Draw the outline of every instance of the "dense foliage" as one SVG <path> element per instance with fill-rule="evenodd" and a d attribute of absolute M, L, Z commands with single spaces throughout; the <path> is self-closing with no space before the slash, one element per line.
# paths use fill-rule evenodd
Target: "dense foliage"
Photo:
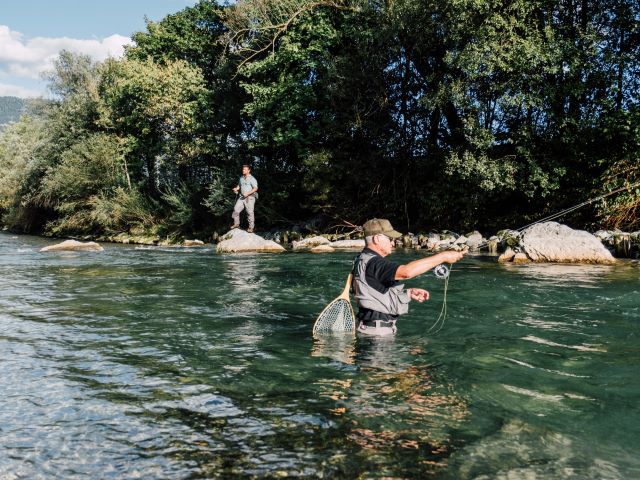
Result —
<path fill-rule="evenodd" d="M 23 112 L 25 101 L 22 99 L 16 97 L 6 96 L 0 96 L 0 130 L 8 123 L 17 121 Z"/>
<path fill-rule="evenodd" d="M 640 182 L 640 84 L 640 1 L 452 0 L 278 0 L 242 0 L 225 7 L 204 0 L 136 33 L 123 59 L 96 64 L 87 58 L 62 51 L 49 81 L 57 100 L 37 103 L 21 121 L 7 129 L 0 140 L 0 207 L 4 223 L 14 228 L 60 234 L 120 232 L 136 226 L 168 234 L 205 233 L 226 226 L 233 198 L 231 191 L 243 163 L 250 162 L 260 183 L 259 228 L 302 223 L 320 214 L 329 225 L 360 224 L 372 215 L 389 217 L 400 229 L 488 229 L 515 227 L 603 193 Z M 578 226 L 639 227 L 640 190 L 634 187 L 563 220 Z"/>

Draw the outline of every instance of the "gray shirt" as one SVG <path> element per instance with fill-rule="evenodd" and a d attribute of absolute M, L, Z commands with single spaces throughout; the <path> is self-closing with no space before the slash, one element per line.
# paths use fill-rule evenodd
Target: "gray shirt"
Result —
<path fill-rule="evenodd" d="M 240 177 L 238 184 L 240 187 L 240 193 L 244 196 L 250 192 L 253 188 L 258 188 L 258 183 L 256 179 L 250 174 L 245 179 L 244 175 Z"/>

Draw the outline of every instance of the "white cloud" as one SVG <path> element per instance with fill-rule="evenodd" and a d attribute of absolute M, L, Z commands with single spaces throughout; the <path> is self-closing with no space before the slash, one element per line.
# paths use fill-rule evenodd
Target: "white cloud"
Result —
<path fill-rule="evenodd" d="M 43 92 L 41 91 L 17 85 L 15 85 L 0 83 L 0 96 L 11 96 L 23 98 L 28 98 L 41 96 Z"/>
<path fill-rule="evenodd" d="M 115 34 L 103 39 L 76 39 L 65 37 L 58 38 L 42 37 L 36 37 L 26 40 L 21 33 L 11 30 L 8 26 L 0 25 L 0 78 L 9 76 L 27 79 L 38 79 L 43 71 L 51 70 L 53 61 L 63 49 L 76 53 L 81 53 L 91 56 L 94 60 L 101 61 L 109 57 L 122 57 L 124 46 L 132 44 L 132 40 L 124 36 Z"/>

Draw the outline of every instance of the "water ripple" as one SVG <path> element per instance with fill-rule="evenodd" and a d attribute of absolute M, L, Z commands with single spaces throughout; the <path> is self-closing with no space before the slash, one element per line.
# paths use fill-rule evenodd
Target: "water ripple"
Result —
<path fill-rule="evenodd" d="M 50 240 L 0 234 L 0 326 L 0 363 L 2 367 L 0 409 L 0 478 L 241 478 L 282 476 L 308 478 L 573 478 L 633 478 L 640 471 L 636 380 L 640 354 L 637 343 L 640 314 L 637 266 L 502 266 L 480 256 L 457 263 L 449 283 L 447 324 L 436 334 L 426 334 L 442 307 L 443 284 L 427 275 L 406 283 L 430 289 L 432 300 L 412 307 L 400 321 L 398 336 L 384 340 L 342 336 L 313 339 L 310 330 L 319 311 L 340 293 L 355 253 L 270 255 L 216 255 L 213 250 L 107 245 L 102 253 L 41 254 L 38 250 Z M 396 252 L 394 260 L 404 262 L 420 257 L 420 252 Z"/>

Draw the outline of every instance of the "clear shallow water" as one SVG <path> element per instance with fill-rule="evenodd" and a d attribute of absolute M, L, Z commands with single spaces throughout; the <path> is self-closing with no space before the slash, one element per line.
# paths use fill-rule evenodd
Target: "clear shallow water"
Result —
<path fill-rule="evenodd" d="M 299 476 L 305 478 L 594 478 L 640 478 L 640 278 L 640 266 L 630 261 L 617 266 L 537 265 L 504 267 L 488 257 L 467 258 L 454 267 L 449 285 L 446 322 L 438 333 L 427 333 L 441 311 L 444 284 L 429 274 L 407 283 L 428 288 L 433 298 L 401 319 L 397 338 L 378 340 L 345 336 L 314 340 L 310 330 L 319 311 L 341 292 L 354 254 L 215 255 L 212 249 L 146 248 L 105 244 L 105 253 L 38 253 L 48 240 L 0 233 L 0 478 L 209 478 Z M 401 263 L 418 257 L 419 253 L 398 251 L 391 257 Z"/>

